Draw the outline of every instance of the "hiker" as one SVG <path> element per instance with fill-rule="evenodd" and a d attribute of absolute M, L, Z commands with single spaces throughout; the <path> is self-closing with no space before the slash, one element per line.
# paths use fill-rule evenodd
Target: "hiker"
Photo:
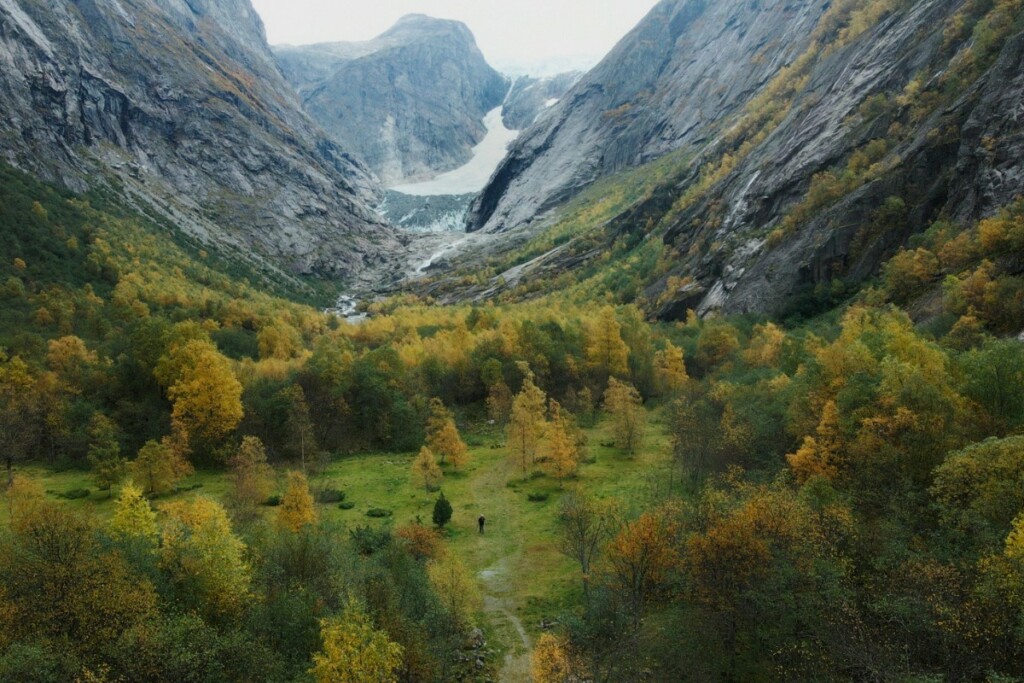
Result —
<path fill-rule="evenodd" d="M 484 515 L 481 514 L 478 519 L 479 533 L 484 533 L 485 519 Z"/>

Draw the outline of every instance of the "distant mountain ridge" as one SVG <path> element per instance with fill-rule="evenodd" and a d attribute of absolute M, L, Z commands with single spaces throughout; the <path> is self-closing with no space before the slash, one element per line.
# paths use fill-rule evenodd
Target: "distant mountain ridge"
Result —
<path fill-rule="evenodd" d="M 0 0 L 0 93 L 2 153 L 10 163 L 79 190 L 100 182 L 114 183 L 125 196 L 144 210 L 162 215 L 203 241 L 290 273 L 317 274 L 355 281 L 380 268 L 397 243 L 394 232 L 369 208 L 381 198 L 381 189 L 360 161 L 326 137 L 304 113 L 278 69 L 267 44 L 261 19 L 247 0 Z"/>
<path fill-rule="evenodd" d="M 501 105 L 510 86 L 508 80 L 488 65 L 468 28 L 460 22 L 433 18 L 422 15 L 406 15 L 381 36 L 367 42 L 275 47 L 275 54 L 282 71 L 296 89 L 307 112 L 346 149 L 363 159 L 385 184 L 420 179 L 458 167 L 468 161 L 472 149 L 487 133 L 482 121 L 486 113 Z"/>

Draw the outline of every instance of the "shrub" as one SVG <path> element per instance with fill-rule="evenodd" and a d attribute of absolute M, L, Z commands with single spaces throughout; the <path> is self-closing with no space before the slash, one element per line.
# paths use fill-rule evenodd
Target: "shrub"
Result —
<path fill-rule="evenodd" d="M 366 513 L 367 516 L 373 518 L 384 518 L 392 516 L 393 512 L 391 510 L 382 508 L 369 508 Z"/>
<path fill-rule="evenodd" d="M 345 500 L 346 494 L 340 490 L 332 488 L 324 488 L 316 490 L 315 498 L 318 503 L 324 504 L 339 503 Z"/>
<path fill-rule="evenodd" d="M 346 501 L 348 502 L 343 502 L 338 505 L 339 509 L 345 510 L 349 510 L 354 508 L 355 506 L 354 502 Z"/>
<path fill-rule="evenodd" d="M 372 554 L 388 545 L 391 539 L 390 531 L 386 529 L 377 529 L 367 526 L 360 526 L 350 531 L 350 537 L 358 552 L 362 555 L 367 556 Z"/>
<path fill-rule="evenodd" d="M 276 507 L 280 505 L 282 501 L 282 495 L 276 494 L 267 498 L 263 503 L 264 506 L 272 507 Z"/>
<path fill-rule="evenodd" d="M 68 500 L 74 500 L 88 498 L 91 492 L 88 488 L 74 488 L 59 494 L 59 497 Z"/>
<path fill-rule="evenodd" d="M 527 497 L 529 502 L 546 502 L 549 498 L 550 494 L 545 492 L 536 492 L 532 493 L 529 493 Z"/>

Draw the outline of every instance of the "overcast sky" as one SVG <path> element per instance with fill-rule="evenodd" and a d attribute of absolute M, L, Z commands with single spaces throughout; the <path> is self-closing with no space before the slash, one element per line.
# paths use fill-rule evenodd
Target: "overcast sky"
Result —
<path fill-rule="evenodd" d="M 470 27 L 489 62 L 501 70 L 537 70 L 537 65 L 548 64 L 555 70 L 560 66 L 592 66 L 656 4 L 655 0 L 251 0 L 263 18 L 271 44 L 305 44 L 319 42 L 368 40 L 383 32 L 404 14 L 415 13 L 461 20 Z"/>

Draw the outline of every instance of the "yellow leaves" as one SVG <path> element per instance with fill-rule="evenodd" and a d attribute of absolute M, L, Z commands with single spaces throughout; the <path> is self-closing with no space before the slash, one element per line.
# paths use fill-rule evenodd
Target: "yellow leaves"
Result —
<path fill-rule="evenodd" d="M 528 375 L 524 381 L 522 389 L 513 401 L 510 419 L 506 430 L 509 454 L 512 459 L 520 464 L 524 473 L 535 460 L 538 446 L 545 427 L 545 393 L 533 383 L 532 375 Z"/>
<path fill-rule="evenodd" d="M 245 545 L 233 532 L 226 512 L 220 504 L 208 498 L 199 497 L 191 501 L 177 501 L 165 504 L 162 509 L 166 516 L 161 547 L 159 551 L 160 564 L 180 591 L 206 613 L 219 614 L 235 613 L 242 608 L 248 596 L 250 578 L 248 566 L 243 558 Z"/>
<path fill-rule="evenodd" d="M 613 421 L 613 430 L 616 447 L 635 455 L 642 445 L 646 423 L 646 416 L 639 393 L 632 385 L 610 378 L 604 397 L 604 409 L 611 417 Z"/>
<path fill-rule="evenodd" d="M 629 350 L 621 335 L 621 327 L 615 316 L 615 310 L 610 306 L 605 306 L 600 310 L 598 320 L 590 323 L 586 326 L 587 334 L 585 353 L 589 365 L 606 375 L 622 377 L 628 375 L 628 360 Z"/>
<path fill-rule="evenodd" d="M 45 502 L 45 494 L 43 488 L 34 480 L 22 475 L 15 475 L 7 488 L 6 493 L 10 524 L 17 531 L 25 528 L 28 523 L 33 519 L 40 508 Z"/>
<path fill-rule="evenodd" d="M 257 335 L 258 350 L 261 359 L 269 359 L 288 360 L 299 355 L 303 349 L 302 337 L 298 330 L 282 320 L 275 320 L 261 328 Z"/>
<path fill-rule="evenodd" d="M 122 487 L 120 494 L 116 502 L 115 511 L 109 523 L 109 528 L 112 538 L 129 541 L 136 540 L 142 540 L 155 544 L 159 536 L 156 520 L 156 516 L 147 499 L 143 497 L 141 489 L 133 484 L 129 483 Z"/>
<path fill-rule="evenodd" d="M 134 481 L 141 486 L 147 495 L 158 496 L 173 490 L 178 481 L 192 473 L 192 467 L 182 456 L 179 449 L 173 447 L 167 438 L 163 442 L 149 441 L 140 450 L 135 460 L 131 463 L 130 468 Z"/>
<path fill-rule="evenodd" d="M 317 520 L 317 515 L 312 494 L 311 494 L 306 476 L 302 472 L 292 471 L 287 474 L 287 487 L 277 514 L 277 523 L 280 528 L 296 533 L 300 532 L 304 527 L 314 525 Z"/>
<path fill-rule="evenodd" d="M 831 482 L 839 473 L 838 465 L 843 445 L 841 435 L 838 409 L 834 401 L 828 401 L 825 406 L 817 430 L 817 437 L 806 436 L 800 448 L 794 453 L 786 456 L 788 462 L 798 483 L 803 484 L 813 477 L 821 477 Z"/>
<path fill-rule="evenodd" d="M 743 353 L 743 358 L 746 363 L 752 366 L 769 368 L 778 366 L 783 344 L 786 338 L 785 332 L 773 323 L 755 325 L 752 339 Z"/>
<path fill-rule="evenodd" d="M 386 633 L 375 629 L 364 609 L 351 599 L 341 618 L 321 621 L 322 650 L 313 656 L 314 666 L 308 671 L 318 683 L 398 683 L 396 671 L 402 664 L 403 647 L 390 641 Z"/>
<path fill-rule="evenodd" d="M 414 482 L 419 486 L 423 486 L 426 491 L 436 490 L 440 482 L 443 477 L 443 473 L 438 465 L 433 452 L 428 446 L 423 446 L 417 456 L 413 461 L 411 470 Z"/>
<path fill-rule="evenodd" d="M 466 627 L 472 625 L 474 614 L 482 608 L 482 602 L 477 585 L 471 573 L 453 553 L 446 554 L 427 563 L 427 572 L 431 585 L 437 594 L 441 602 L 457 622 Z"/>
<path fill-rule="evenodd" d="M 549 632 L 544 632 L 538 638 L 531 656 L 531 672 L 534 683 L 564 683 L 571 679 L 572 669 L 567 643 L 562 639 Z"/>
<path fill-rule="evenodd" d="M 468 449 L 459 433 L 452 415 L 438 398 L 433 398 L 430 403 L 431 413 L 428 419 L 426 444 L 433 453 L 440 455 L 442 465 L 448 460 L 456 469 L 468 463 L 469 454 Z"/>
<path fill-rule="evenodd" d="M 665 348 L 655 353 L 654 359 L 655 381 L 660 393 L 664 395 L 674 394 L 684 388 L 689 380 L 685 364 L 683 350 L 670 342 L 666 342 Z"/>
<path fill-rule="evenodd" d="M 236 453 L 229 463 L 231 468 L 230 477 L 233 486 L 231 497 L 236 506 L 243 511 L 251 510 L 268 498 L 274 487 L 274 471 L 267 463 L 267 459 L 263 444 L 258 437 L 245 436 Z"/>
<path fill-rule="evenodd" d="M 547 436 L 548 445 L 547 452 L 548 457 L 544 463 L 545 469 L 558 480 L 561 487 L 565 478 L 572 476 L 577 470 L 579 458 L 579 451 L 573 439 L 568 417 L 557 402 L 552 399 L 550 403 L 551 420 L 548 427 Z"/>
<path fill-rule="evenodd" d="M 211 343 L 200 340 L 193 340 L 184 345 L 179 352 L 184 358 L 180 373 L 176 381 L 168 388 L 168 396 L 173 403 L 172 420 L 189 435 L 213 441 L 223 438 L 236 427 L 243 417 L 243 409 L 241 400 L 242 386 L 232 371 L 229 361 L 217 351 Z"/>

